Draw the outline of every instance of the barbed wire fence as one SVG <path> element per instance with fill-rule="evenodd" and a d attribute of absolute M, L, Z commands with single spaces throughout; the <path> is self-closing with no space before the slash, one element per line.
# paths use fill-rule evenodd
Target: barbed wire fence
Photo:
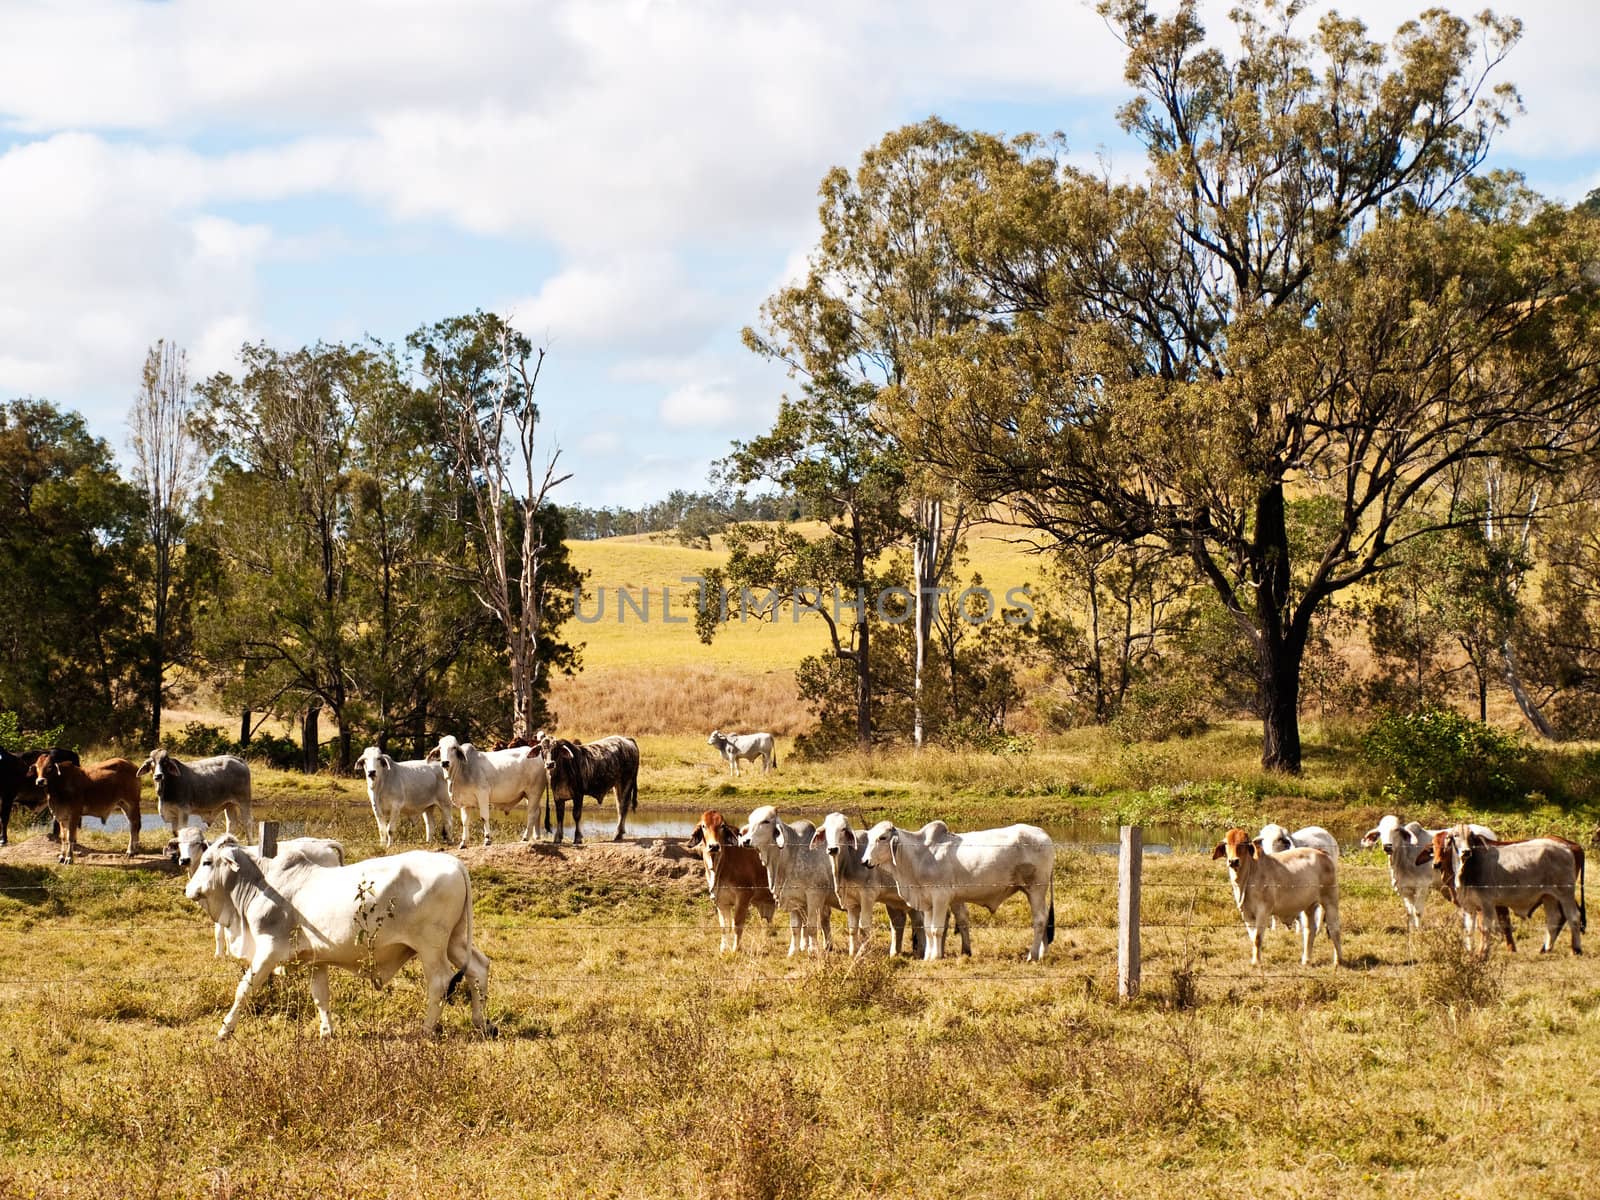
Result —
<path fill-rule="evenodd" d="M 1287 927 L 1270 936 L 1262 967 L 1251 967 L 1245 932 L 1225 869 L 1200 870 L 1201 854 L 1180 855 L 1186 878 L 1146 877 L 1142 829 L 1124 825 L 1114 872 L 1108 855 L 1088 853 L 1079 842 L 1059 842 L 1053 902 L 1072 917 L 1057 922 L 1057 943 L 1070 942 L 1072 952 L 1047 953 L 1044 963 L 1022 966 L 1019 940 L 1028 934 L 1025 902 L 1010 901 L 999 917 L 975 923 L 977 957 L 921 975 L 910 963 L 910 980 L 924 979 L 941 988 L 972 985 L 1060 986 L 1101 978 L 1121 1001 L 1140 995 L 1146 958 L 1173 974 L 1203 970 L 1205 979 L 1221 983 L 1330 978 L 1331 949 L 1319 935 L 1310 966 L 1300 966 L 1300 933 Z M 601 900 L 567 915 L 516 914 L 514 935 L 500 926 L 504 914 L 479 919 L 480 934 L 498 942 L 503 959 L 490 976 L 498 986 L 532 989 L 591 985 L 607 975 L 618 983 L 662 973 L 660 962 L 618 963 L 574 973 L 570 960 L 542 971 L 526 960 L 558 942 L 623 931 L 678 939 L 674 951 L 684 962 L 685 982 L 696 987 L 739 988 L 804 980 L 824 962 L 846 971 L 883 954 L 890 942 L 884 913 L 873 914 L 869 950 L 864 958 L 849 958 L 846 932 L 830 911 L 835 954 L 822 958 L 803 950 L 784 955 L 789 923 L 781 908 L 768 924 L 751 912 L 739 955 L 719 954 L 721 929 L 697 860 L 684 860 L 686 869 L 676 880 L 693 879 L 704 908 L 688 920 L 659 912 L 641 915 L 601 911 Z M 80 903 L 119 895 L 135 884 L 102 872 L 79 876 L 74 869 L 58 872 L 43 864 L 11 864 L 4 873 L 39 872 L 31 882 L 0 882 L 0 895 L 58 910 L 30 921 L 72 939 L 138 938 L 149 935 L 150 925 L 75 919 L 69 911 Z M 1393 953 L 1346 955 L 1343 971 L 1365 972 L 1413 966 L 1422 954 L 1419 932 L 1411 929 L 1384 865 L 1339 863 L 1340 890 L 1388 895 L 1395 907 L 1385 926 L 1399 929 Z M 77 974 L 0 974 L 0 995 L 107 981 L 90 959 Z M 118 969 L 115 982 L 171 980 L 171 966 L 154 964 L 147 970 Z M 670 889 L 689 899 L 682 882 L 638 880 L 641 890 Z M 198 911 L 196 949 L 211 947 L 209 924 Z M 946 957 L 957 957 L 961 939 L 953 928 L 946 935 Z M 1441 895 L 1434 902 L 1455 921 L 1460 915 Z M 736 962 L 734 970 L 706 970 L 705 962 Z M 1230 933 L 1237 942 L 1211 940 Z M 268 832 L 269 843 L 283 831 Z"/>

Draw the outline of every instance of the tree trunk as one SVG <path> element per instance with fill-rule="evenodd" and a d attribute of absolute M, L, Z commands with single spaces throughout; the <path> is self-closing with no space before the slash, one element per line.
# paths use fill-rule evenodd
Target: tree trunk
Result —
<path fill-rule="evenodd" d="M 318 754 L 320 705 L 312 704 L 306 711 L 303 720 L 302 733 L 303 771 L 308 774 L 315 773 L 320 767 Z"/>
<path fill-rule="evenodd" d="M 1539 734 L 1548 740 L 1558 740 L 1553 727 L 1529 695 L 1521 681 L 1511 642 L 1508 638 L 1502 645 L 1503 675 L 1521 711 Z"/>
<path fill-rule="evenodd" d="M 238 742 L 241 748 L 249 745 L 252 734 L 252 711 L 248 706 L 241 709 L 240 729 Z"/>
<path fill-rule="evenodd" d="M 870 750 L 872 733 L 871 718 L 871 696 L 872 684 L 869 639 L 869 625 L 864 612 L 858 618 L 857 659 L 858 685 L 857 731 L 859 747 L 863 750 Z"/>
<path fill-rule="evenodd" d="M 351 769 L 352 759 L 352 732 L 341 710 L 338 722 L 339 762 L 341 772 L 348 774 Z"/>
<path fill-rule="evenodd" d="M 938 561 L 943 529 L 942 501 L 926 500 L 918 504 L 918 519 L 913 545 L 914 601 L 914 711 L 913 734 L 914 745 L 920 749 L 925 742 L 925 718 L 923 695 L 928 643 L 935 609 L 933 589 L 938 586 Z"/>
<path fill-rule="evenodd" d="M 1262 763 L 1264 769 L 1298 773 L 1301 766 L 1302 752 L 1298 720 L 1298 706 L 1303 645 L 1293 646 L 1286 639 L 1264 644 L 1260 664 L 1260 681 L 1263 712 L 1263 740 Z"/>
<path fill-rule="evenodd" d="M 1258 583 L 1256 595 L 1257 650 L 1264 722 L 1262 762 L 1264 769 L 1298 773 L 1301 766 L 1301 744 L 1298 722 L 1300 674 L 1314 601 L 1307 597 L 1295 617 L 1289 615 L 1291 572 L 1284 491 L 1281 483 L 1263 488 L 1257 499 L 1255 542 Z"/>

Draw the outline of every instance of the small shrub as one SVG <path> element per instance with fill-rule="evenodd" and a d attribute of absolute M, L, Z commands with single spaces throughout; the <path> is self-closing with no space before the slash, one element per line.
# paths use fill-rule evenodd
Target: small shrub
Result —
<path fill-rule="evenodd" d="M 199 757 L 206 757 L 235 752 L 235 746 L 223 729 L 195 721 L 184 724 L 173 741 L 173 748 L 177 753 Z"/>
<path fill-rule="evenodd" d="M 1199 734 L 1209 726 L 1209 709 L 1200 686 L 1188 675 L 1180 673 L 1170 677 L 1152 677 L 1141 680 L 1131 689 L 1110 726 L 1111 731 L 1124 743 L 1157 742 Z"/>
<path fill-rule="evenodd" d="M 940 740 L 952 748 L 1001 755 L 1028 755 L 1035 749 L 1035 739 L 1028 735 L 1011 733 L 997 729 L 984 722 L 968 718 L 963 718 L 950 723 L 941 731 Z"/>
<path fill-rule="evenodd" d="M 1444 804 L 1461 797 L 1475 803 L 1504 803 L 1519 798 L 1526 790 L 1527 747 L 1515 736 L 1447 709 L 1430 709 L 1412 713 L 1389 712 L 1378 719 L 1362 740 L 1362 755 L 1372 764 L 1387 769 L 1392 779 L 1388 789 L 1409 803 Z"/>
<path fill-rule="evenodd" d="M 1420 933 L 1420 954 L 1415 973 L 1420 997 L 1424 1002 L 1461 1010 L 1483 1007 L 1500 999 L 1503 983 L 1503 965 L 1497 965 L 1493 959 L 1481 957 L 1467 947 L 1457 924 L 1453 921 L 1429 926 Z"/>

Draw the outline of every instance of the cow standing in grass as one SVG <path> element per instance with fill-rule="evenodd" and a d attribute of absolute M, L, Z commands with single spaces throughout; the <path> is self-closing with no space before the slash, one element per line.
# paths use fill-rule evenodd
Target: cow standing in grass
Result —
<path fill-rule="evenodd" d="M 708 738 L 708 744 L 715 748 L 727 763 L 731 775 L 736 776 L 740 773 L 739 764 L 740 760 L 760 760 L 763 775 L 777 767 L 775 740 L 772 734 L 764 732 L 748 734 L 729 734 L 714 730 Z"/>
<path fill-rule="evenodd" d="M 54 759 L 48 754 L 41 754 L 30 767 L 29 777 L 35 787 L 42 790 L 53 817 L 61 823 L 61 846 L 58 862 L 73 864 L 79 827 L 84 816 L 93 816 L 103 821 L 114 811 L 122 811 L 129 821 L 128 858 L 138 853 L 141 823 L 139 782 L 135 765 L 125 758 L 113 758 L 86 767 Z"/>
<path fill-rule="evenodd" d="M 72 750 L 57 747 L 13 754 L 0 747 L 0 846 L 8 845 L 8 828 L 13 805 L 19 804 L 33 812 L 38 812 L 44 804 L 44 796 L 30 783 L 30 772 L 33 763 L 43 754 L 53 762 L 81 763 L 78 754 Z M 58 837 L 58 828 L 53 826 L 50 834 L 53 840 Z"/>
<path fill-rule="evenodd" d="M 566 804 L 570 801 L 573 807 L 574 845 L 581 844 L 581 811 L 585 797 L 603 798 L 608 791 L 615 790 L 618 812 L 618 821 L 613 840 L 620 841 L 625 836 L 627 814 L 638 805 L 637 779 L 640 761 L 638 745 L 634 739 L 618 735 L 612 735 L 587 745 L 564 739 L 543 738 L 541 746 L 556 808 L 554 840 L 560 842 L 563 836 Z"/>
<path fill-rule="evenodd" d="M 237 756 L 221 755 L 183 762 L 159 746 L 152 751 L 136 773 L 141 776 L 152 775 L 159 815 L 172 828 L 179 829 L 189 824 L 191 815 L 200 815 L 210 827 L 219 813 L 223 816 L 226 831 L 248 839 L 252 828 L 252 777 L 248 764 Z"/>

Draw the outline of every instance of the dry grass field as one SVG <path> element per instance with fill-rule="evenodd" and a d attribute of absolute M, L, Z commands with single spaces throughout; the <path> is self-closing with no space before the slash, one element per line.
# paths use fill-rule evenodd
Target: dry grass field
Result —
<path fill-rule="evenodd" d="M 699 594 L 696 584 L 682 582 L 726 561 L 718 538 L 710 551 L 686 547 L 664 535 L 629 536 L 567 543 L 574 565 L 588 573 L 582 616 L 564 628 L 564 637 L 583 646 L 583 674 L 553 681 L 551 703 L 563 725 L 574 729 L 666 733 L 731 726 L 792 734 L 808 728 L 812 716 L 799 704 L 792 673 L 803 657 L 826 651 L 827 627 L 816 614 L 783 612 L 776 621 L 731 620 L 708 646 L 698 641 L 692 621 Z M 996 525 L 981 525 L 969 537 L 969 561 L 961 578 L 978 572 L 997 597 L 1009 588 L 1042 578 L 1043 563 L 1010 539 L 1013 532 Z M 661 603 L 670 588 L 670 620 Z M 619 588 L 631 598 L 631 606 L 618 601 Z"/>
<path fill-rule="evenodd" d="M 226 1045 L 212 1041 L 240 968 L 212 958 L 210 929 L 173 874 L 148 857 L 132 870 L 109 853 L 60 869 L 37 838 L 0 853 L 0 1195 L 160 1197 L 601 1196 L 1323 1197 L 1573 1197 L 1600 1194 L 1600 967 L 1566 949 L 1542 957 L 1525 929 L 1519 953 L 1480 965 L 1460 954 L 1453 918 L 1436 900 L 1424 933 L 1411 937 L 1376 853 L 1349 855 L 1341 866 L 1347 968 L 1333 970 L 1325 941 L 1303 969 L 1284 930 L 1269 937 L 1265 967 L 1252 970 L 1221 866 L 1196 853 L 1146 858 L 1143 997 L 1125 1006 L 1115 1000 L 1115 860 L 1063 850 L 1056 871 L 1057 939 L 1043 965 L 1023 964 L 1025 905 L 1018 898 L 975 926 L 973 958 L 931 963 L 886 960 L 882 926 L 867 958 L 786 959 L 786 932 L 760 923 L 739 956 L 723 956 L 695 866 L 674 843 L 471 849 L 478 945 L 493 959 L 489 1005 L 499 1038 L 477 1039 L 462 1004 L 448 1008 L 441 1039 L 420 1038 L 421 985 L 413 967 L 382 993 L 350 975 L 334 975 L 335 1040 L 321 1043 L 304 974 L 273 983 Z M 269 801 L 266 814 L 342 837 L 355 858 L 375 853 L 370 816 L 348 793 L 325 788 Z"/>

